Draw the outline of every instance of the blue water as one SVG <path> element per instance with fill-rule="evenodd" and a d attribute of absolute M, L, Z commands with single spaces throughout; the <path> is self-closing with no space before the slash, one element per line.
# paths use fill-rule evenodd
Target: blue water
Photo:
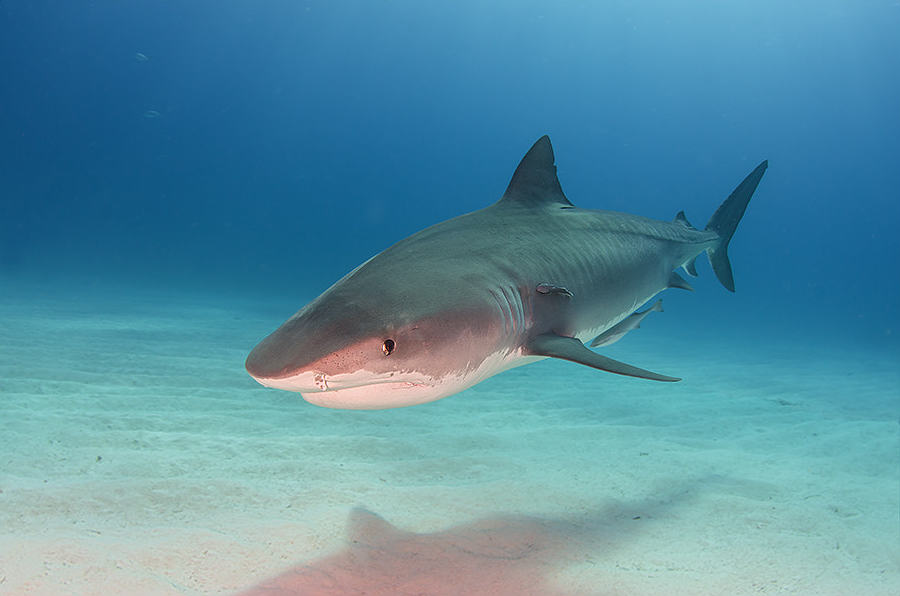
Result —
<path fill-rule="evenodd" d="M 256 288 L 282 295 L 299 286 L 320 290 L 370 255 L 426 225 L 487 205 L 501 194 L 520 156 L 540 134 L 552 135 L 564 191 L 579 206 L 619 210 L 668 219 L 681 208 L 699 225 L 757 162 L 769 158 L 771 167 L 731 249 L 739 294 L 704 301 L 703 309 L 754 310 L 750 317 L 793 323 L 799 318 L 828 337 L 851 335 L 877 339 L 897 331 L 898 276 L 885 273 L 898 254 L 899 184 L 900 6 L 891 1 L 711 2 L 458 2 L 425 6 L 418 2 L 100 2 L 2 2 L 0 40 L 0 106 L 2 206 L 0 267 L 5 275 L 70 272 L 102 277 L 151 278 L 164 283 Z"/>
<path fill-rule="evenodd" d="M 214 296 L 218 308 L 234 295 L 234 313 L 246 308 L 259 331 L 243 327 L 226 348 L 242 381 L 239 358 L 286 317 L 363 260 L 427 225 L 486 206 L 499 198 L 521 156 L 543 133 L 551 136 L 564 192 L 579 207 L 616 210 L 669 220 L 681 209 L 700 227 L 731 190 L 764 158 L 771 164 L 729 249 L 738 293 L 725 292 L 705 262 L 694 294 L 667 292 L 665 315 L 655 316 L 645 333 L 686 346 L 694 336 L 725 360 L 737 335 L 758 348 L 749 361 L 764 372 L 767 360 L 834 345 L 855 354 L 900 354 L 900 315 L 897 310 L 900 206 L 900 2 L 888 0 L 500 2 L 171 0 L 63 2 L 7 0 L 0 2 L 0 297 L 42 294 L 79 295 L 80 289 L 115 287 L 126 311 L 130 293 L 157 292 L 154 296 Z"/>

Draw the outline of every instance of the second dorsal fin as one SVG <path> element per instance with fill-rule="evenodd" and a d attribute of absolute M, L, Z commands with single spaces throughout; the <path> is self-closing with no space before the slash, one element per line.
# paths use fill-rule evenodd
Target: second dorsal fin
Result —
<path fill-rule="evenodd" d="M 545 134 L 535 143 L 522 159 L 514 173 L 500 203 L 513 203 L 525 206 L 539 206 L 556 204 L 566 206 L 572 205 L 562 191 L 557 175 L 557 169 L 554 163 L 554 156 L 549 137 Z"/>

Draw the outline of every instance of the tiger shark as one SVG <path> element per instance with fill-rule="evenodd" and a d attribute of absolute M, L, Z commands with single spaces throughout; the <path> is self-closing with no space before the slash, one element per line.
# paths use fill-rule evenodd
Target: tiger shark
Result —
<path fill-rule="evenodd" d="M 263 386 L 299 392 L 307 402 L 328 408 L 381 409 L 417 405 L 450 396 L 505 370 L 546 358 L 559 358 L 616 374 L 660 381 L 680 380 L 608 358 L 584 346 L 594 338 L 594 345 L 609 345 L 637 326 L 648 311 L 635 311 L 665 288 L 692 289 L 677 269 L 696 275 L 695 258 L 705 252 L 720 283 L 733 293 L 733 275 L 727 252 L 729 242 L 768 165 L 766 160 L 754 169 L 721 204 L 703 230 L 694 228 L 680 211 L 672 223 L 611 211 L 576 208 L 566 197 L 559 182 L 551 142 L 545 134 L 525 154 L 500 200 L 488 207 L 433 225 L 391 246 L 351 271 L 262 340 L 246 358 L 246 370 Z"/>

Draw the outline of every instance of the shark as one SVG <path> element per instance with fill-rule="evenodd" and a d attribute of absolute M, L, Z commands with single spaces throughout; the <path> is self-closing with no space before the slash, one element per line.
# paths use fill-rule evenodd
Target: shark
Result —
<path fill-rule="evenodd" d="M 539 138 L 521 160 L 501 198 L 485 208 L 438 223 L 400 241 L 356 267 L 258 343 L 248 355 L 244 366 L 251 377 L 266 387 L 298 392 L 306 401 L 318 406 L 347 409 L 382 409 L 418 405 L 453 395 L 505 370 L 547 358 L 562 359 L 615 374 L 664 382 L 681 380 L 606 357 L 584 345 L 609 346 L 637 326 L 657 306 L 640 313 L 638 309 L 666 288 L 693 289 L 677 270 L 696 277 L 696 258 L 705 252 L 719 282 L 730 292 L 736 290 L 727 248 L 769 162 L 760 163 L 719 206 L 703 229 L 694 228 L 681 211 L 669 222 L 624 213 L 575 207 L 562 191 L 550 138 Z"/>

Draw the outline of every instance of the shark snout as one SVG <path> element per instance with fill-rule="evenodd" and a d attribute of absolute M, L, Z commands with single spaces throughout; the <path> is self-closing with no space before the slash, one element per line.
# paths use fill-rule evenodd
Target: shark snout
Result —
<path fill-rule="evenodd" d="M 285 377 L 301 372 L 301 367 L 287 361 L 283 350 L 273 349 L 270 336 L 255 346 L 246 359 L 245 364 L 246 371 L 254 378 L 258 380 Z"/>
<path fill-rule="evenodd" d="M 246 359 L 245 368 L 252 378 L 265 387 L 280 389 L 296 392 L 309 393 L 327 391 L 329 388 L 327 375 L 322 372 L 304 366 L 286 365 L 271 360 L 264 349 L 260 350 L 258 345 Z"/>
<path fill-rule="evenodd" d="M 294 391 L 325 391 L 324 375 L 315 370 L 315 363 L 318 355 L 308 341 L 303 340 L 279 329 L 268 336 L 252 349 L 245 361 L 245 367 L 250 376 L 264 386 L 288 389 Z M 290 387 L 286 386 L 289 381 Z"/>

